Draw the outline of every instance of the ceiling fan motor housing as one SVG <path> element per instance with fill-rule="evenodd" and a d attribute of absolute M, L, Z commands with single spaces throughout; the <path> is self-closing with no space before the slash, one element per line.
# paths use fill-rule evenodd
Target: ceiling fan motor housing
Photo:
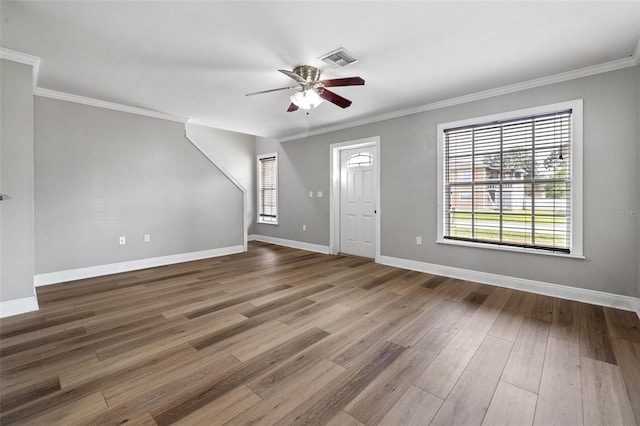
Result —
<path fill-rule="evenodd" d="M 308 65 L 303 65 L 297 67 L 293 69 L 293 73 L 297 74 L 299 76 L 307 81 L 312 83 L 319 80 L 320 75 L 320 71 L 318 68 Z"/>

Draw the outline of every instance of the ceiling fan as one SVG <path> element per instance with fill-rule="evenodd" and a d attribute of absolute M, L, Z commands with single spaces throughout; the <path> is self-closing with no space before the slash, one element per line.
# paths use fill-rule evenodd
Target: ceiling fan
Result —
<path fill-rule="evenodd" d="M 321 71 L 317 68 L 309 65 L 303 65 L 295 68 L 291 71 L 285 70 L 278 70 L 282 73 L 296 81 L 299 85 L 261 91 L 247 94 L 249 96 L 283 90 L 300 89 L 290 97 L 291 103 L 287 111 L 292 112 L 300 108 L 305 109 L 310 109 L 316 107 L 325 100 L 330 102 L 342 108 L 346 108 L 351 105 L 351 101 L 327 89 L 327 87 L 347 86 L 364 85 L 365 81 L 359 77 L 351 77 L 323 80 L 319 80 Z"/>

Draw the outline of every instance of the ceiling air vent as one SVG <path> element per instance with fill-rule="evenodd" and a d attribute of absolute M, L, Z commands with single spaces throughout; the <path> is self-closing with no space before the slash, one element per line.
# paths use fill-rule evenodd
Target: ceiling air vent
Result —
<path fill-rule="evenodd" d="M 318 59 L 332 66 L 337 68 L 341 68 L 351 64 L 357 62 L 354 56 L 344 48 L 339 48 L 327 54 L 322 56 Z"/>

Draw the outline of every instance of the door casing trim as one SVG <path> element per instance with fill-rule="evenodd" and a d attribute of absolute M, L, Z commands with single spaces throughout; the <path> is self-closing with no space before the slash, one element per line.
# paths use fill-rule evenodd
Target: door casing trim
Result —
<path fill-rule="evenodd" d="M 375 231 L 375 262 L 379 263 L 380 259 L 380 220 L 381 216 L 380 195 L 380 136 L 372 137 L 336 143 L 330 145 L 330 243 L 329 245 L 330 253 L 336 255 L 340 250 L 340 153 L 344 150 L 363 147 L 375 147 L 375 173 L 374 171 L 376 206 Z"/>

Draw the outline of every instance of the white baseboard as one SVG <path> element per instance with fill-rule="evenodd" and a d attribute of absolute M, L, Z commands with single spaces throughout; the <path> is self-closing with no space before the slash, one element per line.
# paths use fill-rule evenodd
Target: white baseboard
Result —
<path fill-rule="evenodd" d="M 0 303 L 0 318 L 16 315 L 33 311 L 37 311 L 39 308 L 37 298 L 35 295 L 30 297 L 24 298 L 1 302 Z"/>
<path fill-rule="evenodd" d="M 453 267 L 386 256 L 379 256 L 375 262 L 385 265 L 459 279 L 508 288 L 539 294 L 635 312 L 640 316 L 640 298 L 609 293 L 526 279 L 476 271 Z M 297 241 L 253 234 L 248 236 L 248 241 L 259 241 L 326 254 L 332 254 L 329 247 Z"/>
<path fill-rule="evenodd" d="M 248 236 L 248 241 L 259 241 L 293 248 L 315 252 L 323 254 L 331 254 L 329 246 L 315 244 L 292 240 L 290 240 L 274 237 L 259 235 L 253 235 Z"/>
<path fill-rule="evenodd" d="M 375 262 L 390 266 L 481 283 L 515 289 L 529 292 L 636 312 L 640 318 L 640 298 L 620 295 L 525 279 L 422 262 L 381 255 Z M 123 272 L 233 254 L 247 251 L 243 245 L 215 249 L 119 263 L 34 275 L 34 286 L 39 286 Z M 247 237 L 248 241 L 258 241 L 325 254 L 331 254 L 328 246 L 254 234 Z M 0 303 L 0 318 L 27 312 L 38 310 L 37 298 L 35 296 Z"/>
<path fill-rule="evenodd" d="M 638 298 L 567 286 L 482 272 L 428 263 L 385 256 L 380 256 L 380 263 L 386 265 L 464 280 L 493 285 L 561 298 L 635 312 L 640 316 L 640 302 Z"/>
<path fill-rule="evenodd" d="M 173 255 L 108 264 L 42 274 L 38 274 L 34 276 L 34 286 L 36 287 L 81 279 L 155 267 L 190 261 L 239 253 L 246 251 L 244 245 L 234 246 Z"/>

